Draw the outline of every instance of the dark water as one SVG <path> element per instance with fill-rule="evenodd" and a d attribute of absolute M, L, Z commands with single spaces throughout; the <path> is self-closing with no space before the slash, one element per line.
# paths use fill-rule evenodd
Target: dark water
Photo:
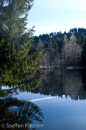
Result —
<path fill-rule="evenodd" d="M 43 130 L 86 130 L 86 71 L 77 71 L 73 70 L 69 71 L 57 70 L 44 70 L 40 71 L 39 76 L 40 78 L 40 75 L 43 75 L 43 79 L 41 83 L 38 88 L 29 92 L 26 91 L 14 90 L 18 92 L 13 93 L 10 97 L 5 99 L 6 100 L 4 103 L 3 100 L 3 95 L 0 99 L 1 100 L 0 111 L 0 115 L 3 115 L 0 117 L 2 120 L 5 114 L 6 121 L 1 120 L 1 124 L 4 122 L 5 125 L 3 129 L 8 128 L 13 129 L 13 127 L 19 129 L 19 125 L 20 125 L 20 129 Z M 7 88 L 8 91 L 9 87 L 2 86 L 0 89 L 4 91 Z M 18 123 L 17 126 L 13 124 L 17 123 Z M 9 104 L 8 100 L 11 100 Z M 27 116 L 27 113 L 29 113 L 29 116 Z M 12 124 L 14 125 L 12 126 L 8 124 Z"/>

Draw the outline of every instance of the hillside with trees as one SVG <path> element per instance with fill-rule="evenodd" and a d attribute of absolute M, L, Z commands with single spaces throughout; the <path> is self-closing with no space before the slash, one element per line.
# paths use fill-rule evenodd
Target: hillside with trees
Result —
<path fill-rule="evenodd" d="M 33 44 L 35 49 L 40 48 L 38 47 L 42 47 L 44 50 L 43 54 L 41 58 L 42 62 L 41 66 L 44 67 L 51 67 L 62 68 L 71 66 L 76 67 L 74 66 L 79 66 L 86 67 L 86 57 L 85 59 L 86 55 L 86 29 L 82 28 L 73 28 L 75 29 L 70 29 L 70 31 L 68 33 L 64 32 L 65 33 L 57 32 L 58 33 L 54 32 L 53 34 L 53 32 L 49 34 L 43 34 L 38 36 L 34 36 L 34 40 Z"/>

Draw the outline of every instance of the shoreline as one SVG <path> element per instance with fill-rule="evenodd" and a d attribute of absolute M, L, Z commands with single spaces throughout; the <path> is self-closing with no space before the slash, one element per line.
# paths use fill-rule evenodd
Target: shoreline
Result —
<path fill-rule="evenodd" d="M 55 69 L 53 68 L 57 69 L 61 69 L 72 70 L 77 70 L 86 69 L 86 67 L 80 66 L 72 66 L 66 67 L 62 67 L 50 66 L 52 67 L 48 66 L 40 66 L 40 69 Z"/>

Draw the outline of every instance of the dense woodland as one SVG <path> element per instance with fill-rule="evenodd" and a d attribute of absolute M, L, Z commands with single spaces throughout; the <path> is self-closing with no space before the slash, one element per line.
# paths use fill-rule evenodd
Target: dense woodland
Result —
<path fill-rule="evenodd" d="M 40 36 L 35 36 L 34 39 L 33 45 L 35 49 L 32 49 L 32 51 L 34 51 L 41 47 L 44 49 L 42 57 L 41 56 L 42 62 L 42 66 L 46 67 L 47 66 L 60 68 L 72 66 L 84 66 L 85 68 L 86 64 L 86 29 L 82 28 L 73 28 L 75 29 L 70 29 L 70 31 L 68 33 L 64 32 L 65 33 L 57 32 L 56 34 L 56 32 L 48 34 L 38 35 Z"/>

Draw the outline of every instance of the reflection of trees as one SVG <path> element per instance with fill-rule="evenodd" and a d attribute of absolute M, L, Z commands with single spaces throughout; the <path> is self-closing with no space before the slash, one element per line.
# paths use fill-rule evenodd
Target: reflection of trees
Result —
<path fill-rule="evenodd" d="M 39 79 L 39 75 L 38 77 L 36 74 L 34 78 L 29 78 L 28 80 L 22 81 L 21 79 L 21 83 L 13 84 L 11 85 L 10 83 L 9 88 L 3 90 L 2 88 L 2 84 L 0 87 L 1 88 L 0 91 L 0 98 L 1 96 L 0 101 L 0 124 L 3 123 L 7 124 L 5 123 L 13 124 L 17 122 L 19 124 L 24 124 L 25 126 L 25 123 L 33 123 L 34 120 L 39 121 L 41 124 L 42 122 L 43 115 L 39 107 L 36 105 L 30 102 L 22 101 L 21 101 L 17 99 L 12 98 L 13 93 L 14 94 L 18 94 L 20 92 L 29 92 L 29 91 L 34 89 L 38 87 L 40 84 L 42 79 L 42 75 Z M 3 87 L 4 85 L 6 86 L 5 82 L 4 84 L 3 82 Z"/>
<path fill-rule="evenodd" d="M 24 124 L 25 126 L 25 123 L 33 123 L 34 120 L 39 121 L 41 124 L 42 122 L 43 115 L 39 107 L 33 103 L 24 101 L 19 101 L 21 100 L 10 98 L 6 98 L 8 99 L 0 100 L 0 124 L 4 123 L 5 124 L 7 123 L 12 124 L 16 123 L 20 124 Z"/>
<path fill-rule="evenodd" d="M 45 70 L 43 71 L 44 75 L 44 78 L 41 86 L 40 86 L 35 90 L 31 91 L 33 92 L 37 92 L 36 93 L 40 92 L 42 94 L 56 96 L 54 95 L 63 96 L 61 95 L 69 96 L 73 99 L 77 99 L 76 100 L 79 98 L 80 99 L 86 99 L 86 88 L 85 83 L 83 86 L 83 82 L 84 84 L 86 81 L 85 82 L 86 77 L 85 79 L 86 76 L 82 76 L 84 75 L 81 73 L 81 71 L 74 71 L 70 70 L 72 71 L 66 70 L 67 71 L 59 70 L 54 70 L 50 71 Z M 85 73 L 83 74 L 86 75 Z"/>
<path fill-rule="evenodd" d="M 37 75 L 36 73 L 34 78 L 32 77 L 27 80 L 27 79 L 24 81 L 22 81 L 22 78 L 19 83 L 11 84 L 6 84 L 4 83 L 0 86 L 1 90 L 0 88 L 0 98 L 1 96 L 0 101 L 0 124 L 2 123 L 7 124 L 5 123 L 13 124 L 17 123 L 19 124 L 23 124 L 25 127 L 25 123 L 33 123 L 34 120 L 39 122 L 42 123 L 43 115 L 39 107 L 36 105 L 30 102 L 22 101 L 21 101 L 17 99 L 12 98 L 13 93 L 14 94 L 17 94 L 21 92 L 28 92 L 36 88 L 40 85 L 42 78 L 42 76 Z M 2 87 L 2 85 L 4 86 L 9 85 L 9 87 L 8 88 L 3 90 Z"/>
<path fill-rule="evenodd" d="M 83 86 L 79 91 L 79 95 L 80 99 L 86 99 L 86 70 L 82 70 L 84 71 L 81 71 L 82 77 L 82 86 Z"/>
<path fill-rule="evenodd" d="M 66 74 L 63 75 L 65 75 L 63 80 L 64 84 L 63 86 L 64 92 L 66 96 L 68 95 L 73 99 L 78 99 L 79 94 L 78 93 L 81 88 L 82 88 L 82 84 L 80 72 L 79 74 L 77 71 L 73 71 L 69 72 L 71 71 L 66 71 Z"/>
<path fill-rule="evenodd" d="M 35 73 L 35 77 L 33 77 L 29 78 L 24 81 L 21 79 L 19 80 L 21 81 L 14 84 L 10 84 L 12 83 L 8 84 L 4 83 L 1 85 L 0 86 L 0 98 L 1 96 L 0 101 L 0 124 L 2 123 L 6 123 L 13 124 L 17 122 L 19 124 L 24 124 L 25 126 L 25 123 L 33 123 L 34 120 L 39 121 L 41 124 L 42 122 L 43 115 L 39 107 L 36 105 L 30 102 L 22 101 L 21 101 L 17 99 L 12 98 L 13 93 L 14 94 L 17 94 L 21 92 L 28 92 L 36 88 L 40 85 L 42 78 L 42 76 L 40 76 L 36 74 Z M 2 86 L 8 86 L 6 85 L 10 86 L 6 89 L 2 89 Z M 20 75 L 22 73 L 21 71 Z M 9 80 L 10 82 L 10 79 Z"/>
<path fill-rule="evenodd" d="M 36 79 L 27 80 L 19 84 L 11 86 L 9 86 L 9 89 L 2 90 L 1 88 L 0 93 L 0 97 L 4 97 L 14 94 L 14 93 L 17 94 L 20 92 L 25 92 L 25 91 L 29 92 L 31 90 L 36 89 L 40 84 L 42 79 L 42 75 L 40 78 Z M 5 85 L 5 84 L 4 83 L 4 85 Z"/>

